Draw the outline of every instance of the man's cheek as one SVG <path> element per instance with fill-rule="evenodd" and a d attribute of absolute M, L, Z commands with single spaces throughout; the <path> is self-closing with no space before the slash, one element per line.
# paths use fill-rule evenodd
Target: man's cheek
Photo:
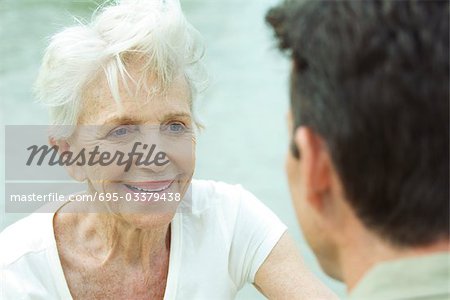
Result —
<path fill-rule="evenodd" d="M 290 185 L 292 183 L 294 179 L 293 180 L 294 175 L 293 160 L 292 154 L 288 152 L 286 155 L 285 162 L 285 172 L 288 179 Z"/>
<path fill-rule="evenodd" d="M 301 184 L 300 179 L 301 181 L 300 174 L 300 164 L 299 160 L 295 159 L 290 152 L 288 152 L 286 157 L 285 164 L 285 170 L 288 181 L 291 197 L 295 205 L 297 203 L 296 202 L 300 200 L 301 194 Z"/>

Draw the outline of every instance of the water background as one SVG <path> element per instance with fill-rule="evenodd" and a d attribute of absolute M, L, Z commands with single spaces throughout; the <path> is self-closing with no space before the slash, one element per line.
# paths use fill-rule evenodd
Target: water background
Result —
<path fill-rule="evenodd" d="M 267 9 L 279 1 L 273 0 L 183 0 L 182 5 L 188 19 L 203 35 L 206 46 L 205 62 L 210 78 L 209 88 L 196 100 L 196 112 L 206 128 L 198 137 L 196 178 L 220 180 L 230 183 L 239 183 L 252 192 L 276 213 L 288 227 L 307 263 L 322 280 L 339 294 L 343 295 L 343 286 L 330 279 L 321 272 L 311 252 L 305 243 L 297 224 L 289 196 L 284 173 L 284 159 L 288 143 L 285 116 L 288 106 L 288 83 L 289 61 L 277 51 L 271 32 L 264 22 L 264 16 Z M 98 5 L 93 1 L 45 0 L 0 0 L 0 124 L 48 124 L 47 110 L 34 103 L 31 88 L 37 72 L 43 52 L 50 36 L 63 27 L 74 24 L 73 15 L 86 20 Z M 247 286 L 239 294 L 238 299 L 264 299 L 253 287 Z M 1 229 L 25 215 L 2 213 Z M 0 208 L 3 213 L 4 199 L 4 186 L 0 185 Z M 2 141 L 0 150 L 2 167 L 4 171 L 4 145 Z M 4 182 L 4 172 L 0 172 L 0 179 Z M 3 126 L 0 134 L 3 142 Z"/>

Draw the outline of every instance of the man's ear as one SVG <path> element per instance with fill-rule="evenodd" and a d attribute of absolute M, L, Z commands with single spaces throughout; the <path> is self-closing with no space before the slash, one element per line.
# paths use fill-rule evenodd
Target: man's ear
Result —
<path fill-rule="evenodd" d="M 300 172 L 305 184 L 304 185 L 306 189 L 306 199 L 312 207 L 320 212 L 322 212 L 327 203 L 324 202 L 329 198 L 325 196 L 330 193 L 330 191 L 332 180 L 332 163 L 325 143 L 321 137 L 310 128 L 302 126 L 297 128 L 294 135 L 294 142 L 300 151 L 301 155 L 301 161 Z"/>
<path fill-rule="evenodd" d="M 84 171 L 83 166 L 79 166 L 75 163 L 70 165 L 65 164 L 64 166 L 67 171 L 72 178 L 80 182 L 81 182 L 85 181 L 87 177 Z M 58 151 L 60 156 L 65 152 L 67 152 L 71 151 L 71 147 L 69 143 L 66 139 L 60 139 L 58 140 L 53 137 L 49 137 L 49 144 L 52 146 L 56 146 L 58 147 Z M 72 160 L 77 154 L 77 153 L 73 153 L 72 156 Z"/>

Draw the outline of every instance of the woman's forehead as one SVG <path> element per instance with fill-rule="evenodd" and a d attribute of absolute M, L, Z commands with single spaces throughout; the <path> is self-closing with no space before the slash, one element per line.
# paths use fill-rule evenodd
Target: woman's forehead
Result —
<path fill-rule="evenodd" d="M 78 124 L 102 124 L 112 118 L 119 118 L 140 119 L 135 121 L 143 121 L 150 119 L 149 121 L 156 121 L 162 118 L 161 116 L 171 113 L 190 115 L 191 99 L 191 93 L 190 88 L 184 76 L 177 76 L 167 88 L 163 91 L 159 90 L 150 82 L 137 88 L 135 83 L 125 86 L 122 82 L 119 87 L 120 101 L 116 101 L 104 76 L 101 76 L 88 85 L 82 98 L 82 106 L 79 117 Z"/>

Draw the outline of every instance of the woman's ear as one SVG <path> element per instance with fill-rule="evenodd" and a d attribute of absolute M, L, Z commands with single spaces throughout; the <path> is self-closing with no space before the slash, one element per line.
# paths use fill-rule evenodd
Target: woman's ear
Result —
<path fill-rule="evenodd" d="M 294 142 L 299 149 L 301 154 L 301 167 L 300 172 L 305 184 L 304 185 L 306 189 L 306 201 L 319 213 L 324 212 L 323 207 L 328 204 L 324 201 L 330 201 L 329 197 L 326 197 L 330 192 L 332 180 L 331 176 L 332 164 L 326 145 L 322 138 L 310 128 L 302 126 L 295 131 Z"/>
<path fill-rule="evenodd" d="M 58 159 L 61 160 L 65 155 L 64 161 L 67 162 L 68 158 L 74 159 L 78 154 L 71 151 L 71 146 L 67 139 L 60 139 L 58 140 L 53 137 L 49 137 L 49 145 L 58 147 L 58 152 L 59 156 Z M 80 166 L 75 163 L 65 163 L 64 166 L 67 171 L 72 178 L 80 182 L 86 181 L 87 177 L 84 171 L 83 166 Z"/>

